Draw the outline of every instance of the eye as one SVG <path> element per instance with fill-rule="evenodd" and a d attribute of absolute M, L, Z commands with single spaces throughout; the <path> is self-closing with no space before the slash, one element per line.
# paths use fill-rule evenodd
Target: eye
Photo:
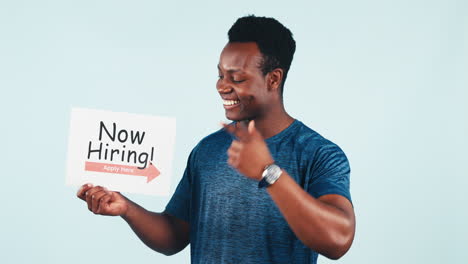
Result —
<path fill-rule="evenodd" d="M 245 81 L 246 80 L 234 80 L 233 78 L 232 82 L 238 84 L 239 84 Z"/>
<path fill-rule="evenodd" d="M 220 79 L 223 79 L 225 77 L 222 75 L 218 75 L 219 80 Z"/>

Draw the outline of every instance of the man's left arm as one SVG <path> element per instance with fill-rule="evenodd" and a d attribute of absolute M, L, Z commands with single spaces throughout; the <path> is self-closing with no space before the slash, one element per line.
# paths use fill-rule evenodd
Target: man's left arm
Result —
<path fill-rule="evenodd" d="M 353 207 L 350 201 L 343 196 L 335 194 L 326 194 L 316 198 L 301 188 L 287 172 L 282 169 L 282 174 L 276 182 L 267 188 L 268 192 L 295 234 L 306 246 L 331 259 L 338 259 L 348 251 L 353 241 L 355 230 L 355 217 Z M 260 181 L 265 166 L 275 163 L 262 136 L 256 129 L 252 120 L 247 129 L 240 129 L 225 125 L 225 129 L 237 137 L 232 143 L 228 151 L 228 163 L 245 176 Z"/>
<path fill-rule="evenodd" d="M 335 194 L 324 195 L 316 199 L 304 190 L 303 190 L 287 172 L 283 170 L 282 174 L 276 182 L 267 188 L 268 192 L 295 234 L 306 246 L 331 259 L 337 259 L 344 255 L 350 247 L 354 238 L 355 228 L 355 219 L 353 207 L 350 201 L 343 196 Z"/>

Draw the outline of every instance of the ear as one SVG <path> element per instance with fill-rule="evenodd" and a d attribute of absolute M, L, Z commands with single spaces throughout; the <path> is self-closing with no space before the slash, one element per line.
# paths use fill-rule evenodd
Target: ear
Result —
<path fill-rule="evenodd" d="M 284 75 L 283 69 L 279 68 L 277 68 L 268 73 L 267 83 L 268 81 L 268 89 L 271 90 L 278 92 L 279 92 L 280 87 L 283 79 L 283 73 Z"/>

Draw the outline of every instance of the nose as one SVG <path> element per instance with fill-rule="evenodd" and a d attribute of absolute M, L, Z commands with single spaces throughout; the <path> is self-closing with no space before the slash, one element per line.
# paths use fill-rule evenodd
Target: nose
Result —
<path fill-rule="evenodd" d="M 224 80 L 224 78 L 219 78 L 217 82 L 216 87 L 219 93 L 223 94 L 225 93 L 229 93 L 231 92 L 233 88 L 232 87 L 229 83 Z"/>

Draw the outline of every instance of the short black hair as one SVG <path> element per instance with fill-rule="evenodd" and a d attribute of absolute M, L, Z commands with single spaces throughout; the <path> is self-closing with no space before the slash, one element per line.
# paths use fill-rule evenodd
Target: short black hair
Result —
<path fill-rule="evenodd" d="M 284 73 L 283 79 L 281 85 L 281 96 L 283 93 L 283 88 L 293 57 L 296 47 L 295 41 L 290 30 L 284 26 L 274 18 L 266 17 L 258 17 L 254 15 L 249 15 L 240 18 L 235 22 L 228 32 L 229 42 L 255 42 L 263 56 L 263 60 L 261 63 L 260 68 L 264 75 L 277 68 L 283 69 Z"/>

